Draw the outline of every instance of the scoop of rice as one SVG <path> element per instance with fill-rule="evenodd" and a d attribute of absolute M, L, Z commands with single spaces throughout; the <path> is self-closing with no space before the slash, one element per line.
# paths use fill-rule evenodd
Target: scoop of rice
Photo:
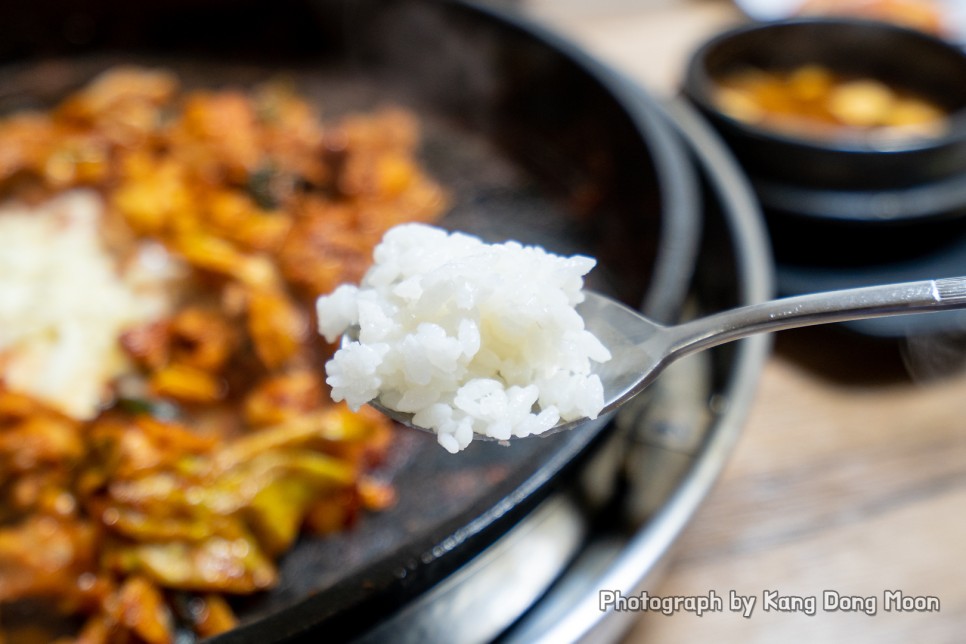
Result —
<path fill-rule="evenodd" d="M 609 360 L 611 354 L 585 326 L 575 307 L 582 301 L 583 278 L 597 262 L 586 256 L 562 257 L 514 242 L 490 245 L 475 237 L 420 224 L 406 224 L 390 229 L 374 252 L 374 264 L 358 286 L 344 285 L 317 301 L 319 331 L 332 343 L 351 326 L 358 326 L 358 339 L 341 348 L 325 366 L 333 398 L 356 408 L 376 398 L 385 407 L 413 414 L 413 423 L 436 432 L 441 446 L 454 453 L 467 447 L 476 433 L 501 440 L 543 433 L 562 420 L 597 417 L 604 405 L 602 384 L 591 365 Z"/>

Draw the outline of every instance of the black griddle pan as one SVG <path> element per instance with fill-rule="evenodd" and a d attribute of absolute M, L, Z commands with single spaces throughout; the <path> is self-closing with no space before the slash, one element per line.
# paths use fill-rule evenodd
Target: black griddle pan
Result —
<path fill-rule="evenodd" d="M 406 105 L 418 113 L 424 129 L 423 162 L 451 194 L 454 206 L 441 224 L 494 240 L 515 239 L 561 253 L 587 253 L 599 258 L 589 284 L 666 320 L 673 320 L 690 280 L 698 240 L 699 186 L 680 141 L 647 96 L 628 92 L 622 80 L 573 46 L 508 10 L 466 3 L 425 0 L 274 1 L 180 0 L 50 2 L 43 0 L 0 7 L 0 111 L 47 105 L 109 66 L 130 63 L 163 65 L 178 72 L 186 85 L 213 87 L 248 84 L 283 74 L 317 102 L 326 117 L 387 104 Z M 233 601 L 242 624 L 217 642 L 266 642 L 321 635 L 340 641 L 364 631 L 465 564 L 555 491 L 566 487 L 611 429 L 603 420 L 578 431 L 516 442 L 510 447 L 478 441 L 457 457 L 444 452 L 431 436 L 400 430 L 391 458 L 380 473 L 397 487 L 399 501 L 392 509 L 364 516 L 356 525 L 335 536 L 303 539 L 281 561 L 281 584 L 270 592 Z"/>

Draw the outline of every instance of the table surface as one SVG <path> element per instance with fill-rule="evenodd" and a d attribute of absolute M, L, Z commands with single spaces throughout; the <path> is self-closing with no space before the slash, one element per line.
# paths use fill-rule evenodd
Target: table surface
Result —
<path fill-rule="evenodd" d="M 954 371 L 936 376 L 920 365 L 910 376 L 908 343 L 874 341 L 830 327 L 779 333 L 739 444 L 713 491 L 679 539 L 663 581 L 651 594 L 663 598 L 708 596 L 712 591 L 723 600 L 723 610 L 698 617 L 682 609 L 670 616 L 641 611 L 625 643 L 680 642 L 839 642 L 959 642 L 966 630 L 966 587 L 961 569 L 966 538 L 966 348 L 963 341 L 949 346 L 962 357 Z M 674 93 L 689 52 L 707 36 L 743 19 L 731 4 L 722 0 L 528 0 L 529 10 L 604 60 L 627 71 L 657 95 Z M 915 596 L 939 598 L 939 611 L 900 611 L 886 602 L 895 590 L 908 600 Z M 824 601 L 836 595 L 863 598 L 854 611 L 833 610 Z M 757 600 L 749 618 L 730 608 L 731 592 Z M 782 611 L 779 596 L 801 598 L 798 611 Z M 814 615 L 809 615 L 809 598 L 815 598 Z M 777 600 L 766 610 L 765 595 Z M 911 355 L 930 355 L 917 346 Z"/>

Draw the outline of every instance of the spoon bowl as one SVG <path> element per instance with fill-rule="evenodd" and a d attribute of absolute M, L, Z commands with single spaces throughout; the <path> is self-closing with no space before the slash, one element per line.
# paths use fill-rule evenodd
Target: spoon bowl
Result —
<path fill-rule="evenodd" d="M 613 358 L 594 369 L 602 381 L 605 403 L 601 415 L 617 410 L 653 382 L 668 365 L 681 357 L 755 334 L 814 325 L 878 317 L 966 308 L 966 276 L 841 290 L 778 299 L 725 311 L 672 326 L 661 325 L 619 302 L 592 291 L 584 291 L 585 299 L 577 308 L 587 328 L 610 350 Z M 411 414 L 385 407 L 376 399 L 368 404 L 401 424 L 429 432 L 413 423 Z M 583 418 L 559 423 L 542 435 L 577 428 L 590 420 Z M 343 335 L 343 344 L 353 341 L 355 333 Z M 489 439 L 476 434 L 475 439 Z"/>

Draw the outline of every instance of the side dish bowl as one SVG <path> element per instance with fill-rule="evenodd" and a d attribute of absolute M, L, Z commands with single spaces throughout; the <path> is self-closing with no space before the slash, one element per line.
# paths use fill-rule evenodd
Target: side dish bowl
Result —
<path fill-rule="evenodd" d="M 966 193 L 959 178 L 966 169 L 966 58 L 962 50 L 932 35 L 890 24 L 846 17 L 797 19 L 741 26 L 712 38 L 692 55 L 684 83 L 684 93 L 716 127 L 743 165 L 767 211 L 810 218 L 879 223 L 956 216 L 966 210 Z M 749 69 L 788 73 L 803 69 L 822 69 L 851 81 L 874 81 L 876 89 L 909 92 L 937 106 L 944 114 L 944 124 L 931 134 L 859 134 L 854 132 L 833 136 L 784 131 L 742 118 L 723 106 L 718 93 L 726 75 Z"/>

